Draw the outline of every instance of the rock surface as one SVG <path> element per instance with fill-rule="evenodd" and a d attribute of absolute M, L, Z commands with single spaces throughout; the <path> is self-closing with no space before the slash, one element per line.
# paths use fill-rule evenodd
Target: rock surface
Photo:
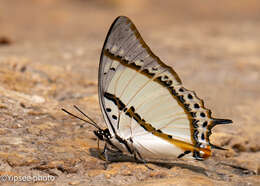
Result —
<path fill-rule="evenodd" d="M 255 0 L 232 0 L 222 5 L 216 1 L 206 2 L 201 0 L 180 2 L 176 1 L 159 4 L 155 1 L 122 1 L 114 0 L 104 1 L 62 0 L 9 1 L 0 1 L 0 148 L 0 176 L 54 176 L 54 181 L 20 182 L 14 184 L 19 185 L 120 185 L 124 184 L 139 185 L 259 185 L 260 181 L 260 69 L 260 25 L 259 20 L 260 3 Z M 202 162 L 178 160 L 166 165 L 147 164 L 155 170 L 148 170 L 144 165 L 129 161 L 113 163 L 104 171 L 104 161 L 98 157 L 97 141 L 92 127 L 61 112 L 62 107 L 74 112 L 72 105 L 77 105 L 96 121 L 100 126 L 105 126 L 98 103 L 97 82 L 98 60 L 105 36 L 112 21 L 119 15 L 126 15 L 132 19 L 148 44 L 159 57 L 176 70 L 187 88 L 195 91 L 205 102 L 206 106 L 213 111 L 213 116 L 232 119 L 234 124 L 215 128 L 211 137 L 212 143 L 227 148 L 227 151 L 214 150 L 211 158 Z M 6 182 L 1 181 L 1 185 L 14 185 L 12 181 Z"/>

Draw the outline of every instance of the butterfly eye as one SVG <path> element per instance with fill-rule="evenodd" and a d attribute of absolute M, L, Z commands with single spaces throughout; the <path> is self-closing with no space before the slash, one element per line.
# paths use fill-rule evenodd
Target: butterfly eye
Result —
<path fill-rule="evenodd" d="M 94 134 L 99 138 L 97 139 L 104 140 L 103 135 L 104 135 L 102 130 L 97 130 L 99 131 L 94 131 Z"/>

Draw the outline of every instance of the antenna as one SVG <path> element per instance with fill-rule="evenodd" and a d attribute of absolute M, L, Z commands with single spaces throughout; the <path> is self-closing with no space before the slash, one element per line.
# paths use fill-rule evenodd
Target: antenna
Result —
<path fill-rule="evenodd" d="M 88 116 L 80 109 L 75 105 L 74 104 L 74 108 L 77 110 L 86 117 L 93 123 L 97 125 L 97 123 L 92 119 Z"/>
<path fill-rule="evenodd" d="M 92 119 L 88 116 L 75 105 L 74 104 L 74 108 L 77 110 L 91 121 L 84 120 L 86 119 L 80 118 L 80 117 L 75 115 L 63 108 L 61 110 L 70 115 L 89 124 L 95 127 L 100 130 L 101 130 L 101 129 L 93 119 Z"/>

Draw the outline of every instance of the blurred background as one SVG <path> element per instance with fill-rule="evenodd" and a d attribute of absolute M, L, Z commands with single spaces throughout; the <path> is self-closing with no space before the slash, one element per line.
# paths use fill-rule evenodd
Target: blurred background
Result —
<path fill-rule="evenodd" d="M 1 48 L 2 57 L 14 54 L 19 56 L 30 57 L 33 61 L 54 64 L 61 63 L 65 63 L 73 58 L 74 63 L 81 65 L 83 60 L 96 67 L 98 62 L 101 48 L 108 29 L 115 18 L 120 15 L 128 16 L 134 22 L 144 38 L 158 56 L 161 56 L 164 61 L 170 61 L 174 60 L 167 54 L 173 54 L 182 61 L 185 61 L 195 57 L 199 60 L 209 59 L 218 61 L 229 60 L 242 60 L 246 57 L 247 63 L 256 64 L 256 57 L 251 55 L 248 59 L 248 54 L 256 54 L 259 49 L 258 40 L 259 42 L 260 20 L 260 2 L 257 0 L 232 0 L 226 1 L 212 0 L 208 1 L 202 0 L 163 1 L 149 0 L 61 0 L 0 0 L 0 38 L 2 41 L 2 45 L 13 42 L 15 44 L 8 48 Z M 218 59 L 225 54 L 225 59 Z M 49 53 L 56 52 L 54 56 Z M 192 59 L 189 63 L 193 64 Z"/>
<path fill-rule="evenodd" d="M 171 25 L 184 22 L 189 23 L 198 22 L 234 22 L 242 24 L 250 23 L 260 21 L 260 2 L 257 0 L 232 0 L 226 1 L 220 0 L 212 0 L 208 1 L 202 0 L 184 0 L 180 1 L 176 0 L 169 1 L 147 0 L 137 1 L 139 0 L 49 0 L 0 0 L 0 22 L 1 26 L 0 35 L 6 34 L 11 37 L 19 40 L 33 37 L 38 38 L 44 38 L 48 37 L 52 38 L 69 36 L 73 38 L 83 36 L 87 34 L 97 35 L 106 32 L 107 28 L 114 18 L 120 15 L 124 15 L 129 17 L 135 21 L 138 25 L 142 25 L 144 29 L 159 27 L 158 29 L 162 29 Z"/>

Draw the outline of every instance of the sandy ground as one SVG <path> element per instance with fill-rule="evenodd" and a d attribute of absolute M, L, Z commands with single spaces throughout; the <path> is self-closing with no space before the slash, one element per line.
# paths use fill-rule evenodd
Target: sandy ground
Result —
<path fill-rule="evenodd" d="M 54 176 L 55 181 L 31 183 L 23 182 L 16 183 L 16 185 L 116 185 L 128 184 L 133 185 L 254 185 L 260 184 L 260 88 L 259 84 L 260 80 L 260 3 L 256 0 L 231 0 L 227 3 L 223 4 L 216 0 L 208 2 L 200 0 L 194 1 L 169 1 L 159 4 L 159 1 L 137 1 L 101 0 L 97 1 L 77 0 L 0 0 L 0 167 L 0 175 L 21 176 Z M 73 105 L 77 105 L 92 117 L 100 126 L 105 126 L 98 103 L 97 86 L 97 76 L 99 57 L 105 36 L 112 22 L 119 15 L 126 15 L 132 19 L 148 44 L 159 57 L 176 70 L 187 88 L 195 91 L 205 102 L 206 106 L 212 110 L 215 117 L 233 119 L 233 125 L 215 127 L 211 141 L 228 149 L 227 151 L 214 150 L 211 158 L 204 162 L 177 160 L 169 165 L 148 164 L 155 170 L 148 170 L 144 165 L 129 161 L 113 163 L 104 171 L 104 161 L 97 156 L 97 141 L 92 127 L 66 115 L 59 109 L 63 107 L 74 112 Z M 1 181 L 1 185 L 14 185 L 12 181 L 8 182 Z"/>

